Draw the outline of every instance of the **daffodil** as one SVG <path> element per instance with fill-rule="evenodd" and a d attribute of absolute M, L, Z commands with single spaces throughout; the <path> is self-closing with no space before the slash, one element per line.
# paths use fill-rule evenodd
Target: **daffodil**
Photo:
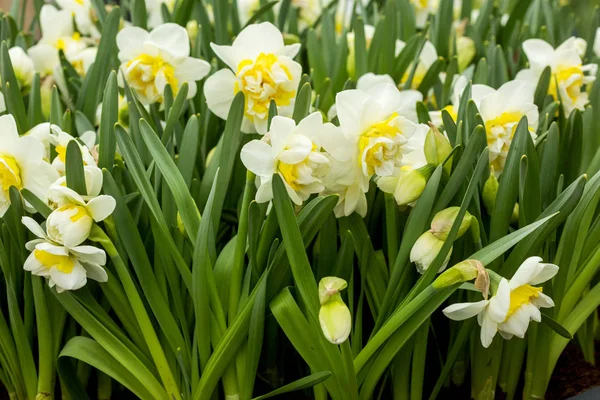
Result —
<path fill-rule="evenodd" d="M 250 19 L 260 8 L 261 4 L 259 0 L 238 0 L 237 5 L 238 13 L 241 24 L 246 24 Z"/>
<path fill-rule="evenodd" d="M 505 339 L 509 339 L 515 336 L 523 338 L 531 321 L 541 322 L 540 308 L 554 307 L 554 303 L 551 298 L 543 293 L 543 288 L 538 285 L 554 277 L 558 271 L 558 265 L 542 263 L 541 257 L 531 257 L 525 260 L 511 279 L 501 278 L 496 288 L 492 287 L 493 296 L 487 300 L 487 293 L 484 293 L 484 300 L 471 303 L 459 303 L 446 307 L 443 311 L 446 316 L 453 320 L 464 320 L 477 315 L 478 322 L 481 327 L 480 338 L 483 346 L 488 348 L 497 332 Z"/>
<path fill-rule="evenodd" d="M 58 51 L 62 49 L 68 61 L 74 55 L 87 47 L 87 42 L 82 38 L 80 33 L 74 30 L 72 17 L 72 13 L 68 10 L 59 10 L 53 6 L 47 4 L 41 7 L 40 16 L 40 27 L 42 34 L 40 41 L 29 49 L 29 54 L 33 61 L 36 70 L 41 76 L 52 75 L 56 67 L 60 65 Z"/>
<path fill-rule="evenodd" d="M 323 11 L 323 7 L 326 4 L 322 4 L 320 0 L 292 0 L 291 5 L 297 10 L 298 14 L 298 27 L 300 31 L 310 27 L 316 22 Z"/>
<path fill-rule="evenodd" d="M 74 19 L 77 29 L 81 34 L 90 36 L 95 39 L 100 39 L 100 33 L 96 27 L 94 20 L 96 19 L 94 10 L 92 6 L 91 0 L 57 0 L 58 6 L 63 10 L 70 12 Z"/>
<path fill-rule="evenodd" d="M 477 107 L 485 125 L 490 162 L 497 176 L 502 173 L 506 159 L 516 128 L 522 117 L 526 116 L 530 134 L 535 140 L 539 116 L 538 108 L 533 102 L 535 87 L 529 82 L 521 80 L 508 81 L 498 89 L 479 84 L 472 85 L 471 92 L 471 97 Z M 467 83 L 462 79 L 457 90 L 462 92 Z M 457 105 L 462 94 L 455 96 L 454 104 Z"/>
<path fill-rule="evenodd" d="M 327 137 L 335 146 L 337 154 L 326 183 L 328 191 L 338 193 L 340 200 L 336 209 L 336 215 L 349 215 L 356 210 L 363 216 L 366 211 L 366 201 L 365 194 L 369 188 L 369 181 L 373 176 L 384 177 L 393 175 L 399 166 L 411 165 L 423 157 L 416 155 L 423 152 L 424 141 L 429 128 L 424 125 L 417 125 L 398 113 L 405 103 L 402 94 L 393 84 L 384 82 L 376 85 L 365 91 L 356 89 L 343 91 L 336 96 L 336 107 L 341 129 L 340 134 Z"/>
<path fill-rule="evenodd" d="M 5 115 L 0 117 L 0 217 L 4 216 L 10 205 L 9 189 L 12 185 L 19 190 L 27 189 L 40 198 L 44 198 L 47 189 L 58 177 L 58 173 L 45 159 L 45 152 L 43 144 L 33 136 L 25 136 L 19 137 L 15 121 L 12 115 Z M 31 212 L 36 211 L 25 201 L 26 208 Z"/>
<path fill-rule="evenodd" d="M 119 59 L 122 63 L 121 68 L 122 75 L 129 87 L 135 90 L 143 104 L 151 104 L 157 102 L 162 102 L 166 84 L 170 84 L 175 94 L 185 81 L 188 85 L 188 98 L 194 97 L 197 91 L 196 81 L 203 79 L 209 72 L 210 66 L 206 61 L 190 57 L 190 45 L 187 31 L 182 27 L 173 23 L 166 23 L 155 28 L 150 32 L 138 27 L 126 27 L 119 32 L 116 39 L 119 50 Z"/>
<path fill-rule="evenodd" d="M 16 77 L 20 87 L 23 88 L 27 88 L 31 85 L 33 78 L 35 74 L 35 69 L 33 61 L 29 55 L 20 47 L 16 46 L 9 49 L 9 55 L 12 66 Z"/>
<path fill-rule="evenodd" d="M 56 209 L 64 205 L 71 204 L 74 196 L 72 190 L 67 187 L 66 178 L 65 176 L 61 176 L 48 188 L 45 199 L 46 203 L 50 206 L 51 209 Z M 102 170 L 95 166 L 84 166 L 84 178 L 86 186 L 86 193 L 81 195 L 81 199 L 88 201 L 99 196 L 102 188 L 103 180 Z"/>
<path fill-rule="evenodd" d="M 411 89 L 418 89 L 429 69 L 438 58 L 437 51 L 435 47 L 430 41 L 426 41 L 419 56 L 419 61 L 415 70 L 415 72 L 411 82 Z M 400 86 L 403 86 L 408 80 L 411 74 L 414 65 L 410 64 L 400 81 Z M 396 54 L 400 53 L 402 49 L 406 46 L 406 43 L 398 40 L 396 43 Z"/>
<path fill-rule="evenodd" d="M 171 0 L 145 0 L 145 3 L 148 20 L 147 19 L 147 24 L 148 28 L 152 29 L 157 27 L 164 22 L 163 18 L 162 5 L 165 4 L 167 8 L 171 13 L 174 9 L 175 1 Z"/>
<path fill-rule="evenodd" d="M 60 199 L 62 202 L 55 203 L 57 207 L 48 217 L 46 223 L 46 228 L 48 237 L 55 242 L 70 248 L 78 246 L 86 240 L 90 233 L 94 222 L 99 222 L 111 215 L 114 210 L 116 204 L 113 197 L 106 195 L 99 195 L 87 201 L 79 194 L 66 186 L 61 186 L 53 189 L 55 191 L 54 200 Z"/>
<path fill-rule="evenodd" d="M 415 23 L 417 28 L 422 28 L 426 25 L 429 15 L 433 14 L 438 10 L 439 0 L 410 0 L 410 3 L 413 5 L 415 13 Z"/>
<path fill-rule="evenodd" d="M 323 123 L 322 116 L 318 111 L 304 118 L 297 126 L 293 119 L 277 116 L 273 118 L 269 132 L 260 140 L 254 140 L 246 144 L 241 151 L 241 159 L 245 166 L 257 176 L 257 186 L 256 201 L 260 203 L 269 201 L 273 198 L 272 187 L 272 179 L 274 174 L 278 174 L 282 178 L 288 194 L 294 203 L 299 205 L 312 194 L 318 193 L 324 190 L 322 179 L 329 162 L 328 154 L 323 151 L 320 139 L 338 130 L 335 126 L 329 123 Z"/>
<path fill-rule="evenodd" d="M 300 48 L 300 44 L 285 45 L 281 32 L 269 22 L 247 26 L 236 38 L 231 46 L 222 46 L 211 43 L 212 50 L 229 68 L 222 69 L 209 77 L 204 86 L 204 92 L 209 109 L 220 118 L 226 119 L 234 96 L 241 91 L 245 97 L 245 109 L 242 127 L 242 132 L 265 134 L 267 130 L 268 110 L 272 100 L 277 106 L 278 116 L 291 117 L 293 112 L 295 99 L 303 67 L 293 60 Z"/>
<path fill-rule="evenodd" d="M 589 99 L 588 93 L 584 90 L 584 86 L 593 82 L 598 68 L 596 64 L 583 65 L 581 57 L 582 45 L 581 41 L 572 36 L 555 49 L 548 43 L 541 39 L 530 39 L 523 42 L 523 49 L 529 61 L 530 68 L 520 71 L 515 78 L 531 82 L 535 87 L 544 69 L 550 65 L 552 76 L 550 81 L 549 92 L 556 100 L 560 100 L 567 116 L 575 109 L 583 110 Z"/>
<path fill-rule="evenodd" d="M 34 274 L 48 279 L 50 287 L 56 287 L 57 292 L 61 293 L 66 290 L 77 290 L 84 286 L 89 278 L 101 282 L 105 282 L 109 279 L 103 267 L 106 263 L 106 253 L 102 250 L 95 247 L 86 245 L 67 248 L 51 241 L 37 222 L 28 217 L 22 217 L 22 223 L 38 238 L 27 243 L 26 248 L 31 252 L 24 264 L 24 269 Z"/>

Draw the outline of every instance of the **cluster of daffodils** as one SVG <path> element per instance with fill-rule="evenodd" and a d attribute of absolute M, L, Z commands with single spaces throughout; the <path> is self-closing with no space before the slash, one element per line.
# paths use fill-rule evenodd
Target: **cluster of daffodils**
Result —
<path fill-rule="evenodd" d="M 549 308 L 554 306 L 552 299 L 543 293 L 543 288 L 539 285 L 553 278 L 558 273 L 558 265 L 543 263 L 541 257 L 530 257 L 524 261 L 512 278 L 508 280 L 488 270 L 490 277 L 489 291 L 491 291 L 491 298 L 487 288 L 481 289 L 484 299 L 476 302 L 458 303 L 446 307 L 443 311 L 446 316 L 453 320 L 464 320 L 476 316 L 481 329 L 480 336 L 481 342 L 484 347 L 489 347 L 497 332 L 505 339 L 510 339 L 514 336 L 523 338 L 528 328 L 530 321 L 540 322 L 542 317 L 539 308 Z"/>
<path fill-rule="evenodd" d="M 30 217 L 23 217 L 22 223 L 38 238 L 27 243 L 26 247 L 31 253 L 25 262 L 24 269 L 40 276 L 47 278 L 51 287 L 56 287 L 58 292 L 78 289 L 85 285 L 88 278 L 103 282 L 107 281 L 107 274 L 102 267 L 106 262 L 106 255 L 103 250 L 85 243 L 89 236 L 94 223 L 102 221 L 112 213 L 115 207 L 115 201 L 112 197 L 100 194 L 102 187 L 102 171 L 97 167 L 95 159 L 90 149 L 95 140 L 95 132 L 90 132 L 77 139 L 62 131 L 58 126 L 45 123 L 38 125 L 25 135 L 19 136 L 14 119 L 11 115 L 0 116 L 0 217 L 4 216 L 11 203 L 11 188 L 28 191 L 47 204 L 53 210 L 42 225 Z M 73 140 L 79 146 L 84 164 L 86 193 L 80 194 L 68 187 L 66 183 L 65 170 L 67 146 Z M 32 213 L 36 211 L 32 205 L 25 201 L 25 209 Z M 52 160 L 51 154 L 56 154 Z"/>

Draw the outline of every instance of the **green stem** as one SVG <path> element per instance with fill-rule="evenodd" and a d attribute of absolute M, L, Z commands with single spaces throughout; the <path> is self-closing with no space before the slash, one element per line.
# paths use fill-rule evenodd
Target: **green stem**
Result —
<path fill-rule="evenodd" d="M 128 270 L 113 243 L 103 230 L 95 225 L 90 236 L 91 236 L 104 247 L 112 261 L 135 314 L 153 359 L 161 377 L 161 379 L 170 397 L 177 400 L 181 400 L 181 393 L 178 387 L 156 333 L 139 294 Z"/>
<path fill-rule="evenodd" d="M 398 243 L 396 217 L 396 208 L 397 206 L 393 195 L 386 193 L 385 196 L 385 215 L 387 244 L 388 258 L 388 265 L 394 265 L 398 251 Z"/>
<path fill-rule="evenodd" d="M 50 324 L 48 309 L 45 295 L 43 277 L 32 276 L 33 295 L 35 306 L 35 312 L 38 335 L 39 363 L 39 367 L 38 384 L 36 400 L 53 399 L 55 376 L 55 356 L 53 350 L 53 341 L 52 328 Z"/>

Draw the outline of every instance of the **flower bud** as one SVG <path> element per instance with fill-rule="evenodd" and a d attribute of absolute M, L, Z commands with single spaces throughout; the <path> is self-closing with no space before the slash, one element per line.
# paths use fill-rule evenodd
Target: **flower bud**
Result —
<path fill-rule="evenodd" d="M 192 46 L 195 42 L 199 31 L 198 25 L 198 22 L 195 20 L 191 20 L 187 22 L 186 26 L 186 30 L 190 39 Z"/>
<path fill-rule="evenodd" d="M 451 229 L 460 210 L 460 207 L 451 207 L 438 212 L 433 219 L 431 225 L 431 233 L 441 240 L 446 240 Z M 469 212 L 466 212 L 461 222 L 456 238 L 461 237 L 469 228 L 473 219 L 472 216 Z"/>
<path fill-rule="evenodd" d="M 16 78 L 21 89 L 26 88 L 30 86 L 33 80 L 35 74 L 35 70 L 33 61 L 21 47 L 16 46 L 9 49 L 9 55 L 11 63 L 13 67 Z"/>
<path fill-rule="evenodd" d="M 479 260 L 468 259 L 470 260 L 465 260 L 455 265 L 442 273 L 431 285 L 437 290 L 449 287 L 458 283 L 461 283 L 476 279 L 476 287 L 481 290 L 485 298 L 489 289 L 490 278 L 487 271 Z"/>
<path fill-rule="evenodd" d="M 490 167 L 490 176 L 486 181 L 483 187 L 482 195 L 483 201 L 487 211 L 490 216 L 493 211 L 498 190 L 499 186 L 499 183 L 494 172 L 493 167 Z"/>
<path fill-rule="evenodd" d="M 457 38 L 457 57 L 459 72 L 464 71 L 470 64 L 474 57 L 476 53 L 475 42 L 470 38 L 465 36 L 461 36 Z"/>
<path fill-rule="evenodd" d="M 422 274 L 427 270 L 437 256 L 444 244 L 444 240 L 439 239 L 428 230 L 419 237 L 411 249 L 410 258 L 411 262 L 415 263 L 418 272 Z M 438 272 L 444 271 L 449 261 L 452 252 L 451 248 Z"/>
<path fill-rule="evenodd" d="M 433 166 L 427 165 L 423 167 L 415 170 L 402 170 L 397 182 L 395 191 L 394 192 L 394 196 L 398 205 L 406 205 L 415 201 L 420 197 L 427 183 L 427 182 L 433 171 Z"/>
<path fill-rule="evenodd" d="M 347 287 L 346 281 L 340 278 L 334 277 L 324 277 L 319 284 L 319 298 L 321 305 L 319 313 L 319 321 L 324 335 L 328 341 L 334 344 L 340 344 L 347 340 L 351 330 L 351 315 L 349 309 L 342 300 L 339 292 Z"/>
<path fill-rule="evenodd" d="M 424 151 L 426 159 L 428 163 L 436 166 L 442 163 L 452 151 L 452 147 L 448 139 L 440 133 L 436 126 L 430 123 L 430 129 L 426 136 L 425 140 Z M 449 161 L 444 167 L 449 174 L 452 162 Z"/>

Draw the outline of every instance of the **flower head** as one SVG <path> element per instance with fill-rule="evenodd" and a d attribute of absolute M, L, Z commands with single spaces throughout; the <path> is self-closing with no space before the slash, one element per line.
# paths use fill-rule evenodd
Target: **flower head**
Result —
<path fill-rule="evenodd" d="M 94 20 L 96 19 L 91 0 L 57 0 L 57 4 L 61 7 L 61 9 L 69 12 L 74 18 L 78 31 L 82 34 L 90 36 L 95 39 L 100 39 L 100 33 L 96 27 Z"/>
<path fill-rule="evenodd" d="M 594 81 L 597 70 L 597 64 L 591 64 L 583 65 L 581 57 L 582 41 L 572 36 L 555 49 L 548 43 L 540 39 L 530 39 L 523 42 L 523 49 L 529 61 L 530 68 L 520 71 L 515 78 L 531 82 L 535 87 L 544 69 L 549 65 L 552 74 L 549 88 L 549 92 L 556 100 L 560 100 L 567 115 L 574 109 L 582 110 L 588 102 L 588 94 L 583 90 L 584 86 Z"/>
<path fill-rule="evenodd" d="M 324 152 L 320 139 L 339 129 L 329 123 L 323 124 L 321 114 L 317 112 L 311 114 L 302 120 L 297 126 L 291 118 L 277 116 L 273 118 L 270 131 L 260 140 L 254 140 L 245 145 L 241 151 L 241 160 L 248 169 L 257 175 L 258 190 L 256 196 L 257 202 L 266 202 L 272 200 L 272 176 L 277 173 L 282 179 L 289 195 L 293 202 L 299 205 L 312 194 L 321 192 L 325 189 L 322 179 L 330 159 L 328 154 Z"/>
<path fill-rule="evenodd" d="M 187 31 L 182 27 L 173 23 L 166 23 L 155 28 L 150 32 L 138 27 L 126 27 L 117 34 L 117 43 L 123 76 L 128 85 L 135 90 L 143 104 L 151 104 L 157 102 L 162 102 L 166 85 L 170 84 L 175 94 L 183 83 L 187 82 L 189 87 L 188 98 L 194 97 L 197 91 L 196 81 L 200 80 L 208 74 L 210 66 L 206 61 L 190 57 L 190 45 Z"/>
<path fill-rule="evenodd" d="M 419 56 L 419 61 L 415 70 L 415 72 L 411 82 L 411 89 L 418 89 L 429 69 L 438 58 L 437 51 L 435 47 L 430 41 L 426 41 Z M 412 63 L 406 70 L 399 84 L 402 86 L 408 81 L 413 68 Z M 396 43 L 396 52 L 398 55 L 406 45 L 405 42 L 398 40 Z"/>
<path fill-rule="evenodd" d="M 44 145 L 34 137 L 30 136 L 19 137 L 15 121 L 12 115 L 5 115 L 0 117 L 0 218 L 4 215 L 10 205 L 9 188 L 13 186 L 20 190 L 25 188 L 40 198 L 44 197 L 47 189 L 58 177 L 58 173 L 45 159 Z M 35 210 L 25 202 L 26 207 L 30 212 Z"/>
<path fill-rule="evenodd" d="M 27 243 L 26 248 L 32 252 L 24 263 L 24 269 L 35 275 L 42 276 L 49 280 L 49 287 L 56 287 L 57 292 L 62 292 L 66 290 L 77 290 L 85 285 L 88 278 L 105 283 L 108 279 L 107 273 L 102 266 L 106 264 L 106 255 L 104 251 L 93 246 L 77 246 L 70 249 L 51 241 L 37 222 L 28 217 L 22 217 L 22 223 L 38 238 Z"/>
<path fill-rule="evenodd" d="M 554 307 L 552 299 L 543 293 L 542 287 L 536 286 L 554 277 L 558 271 L 558 265 L 542 263 L 541 257 L 530 257 L 524 261 L 512 278 L 508 280 L 501 278 L 496 289 L 491 298 L 472 303 L 459 303 L 446 307 L 443 311 L 446 316 L 454 320 L 463 320 L 477 315 L 481 331 L 480 337 L 483 346 L 487 348 L 491 343 L 496 333 L 499 332 L 503 338 L 509 339 L 515 336 L 523 338 L 531 320 L 541 322 L 540 308 Z"/>
<path fill-rule="evenodd" d="M 21 88 L 26 88 L 30 86 L 32 82 L 33 78 L 35 74 L 35 69 L 33 61 L 29 55 L 20 47 L 16 46 L 9 49 L 9 54 L 10 60 L 14 70 L 15 75 L 19 84 Z"/>
<path fill-rule="evenodd" d="M 283 37 L 280 31 L 269 22 L 247 26 L 236 38 L 231 46 L 222 46 L 211 43 L 212 51 L 231 69 L 222 69 L 208 78 L 204 86 L 205 95 L 209 109 L 222 119 L 226 119 L 234 96 L 241 91 L 245 97 L 245 108 L 242 131 L 248 133 L 257 132 L 263 135 L 267 130 L 268 112 L 271 101 L 274 101 L 277 107 L 278 115 L 291 118 L 293 112 L 295 99 L 303 67 L 293 60 L 300 48 L 300 44 L 284 45 Z"/>
<path fill-rule="evenodd" d="M 340 344 L 347 340 L 351 330 L 351 315 L 348 308 L 341 298 L 339 292 L 347 287 L 346 281 L 340 278 L 334 277 L 324 277 L 319 283 L 319 296 L 321 307 L 319 313 L 319 320 L 324 335 L 328 341 L 334 344 Z"/>

